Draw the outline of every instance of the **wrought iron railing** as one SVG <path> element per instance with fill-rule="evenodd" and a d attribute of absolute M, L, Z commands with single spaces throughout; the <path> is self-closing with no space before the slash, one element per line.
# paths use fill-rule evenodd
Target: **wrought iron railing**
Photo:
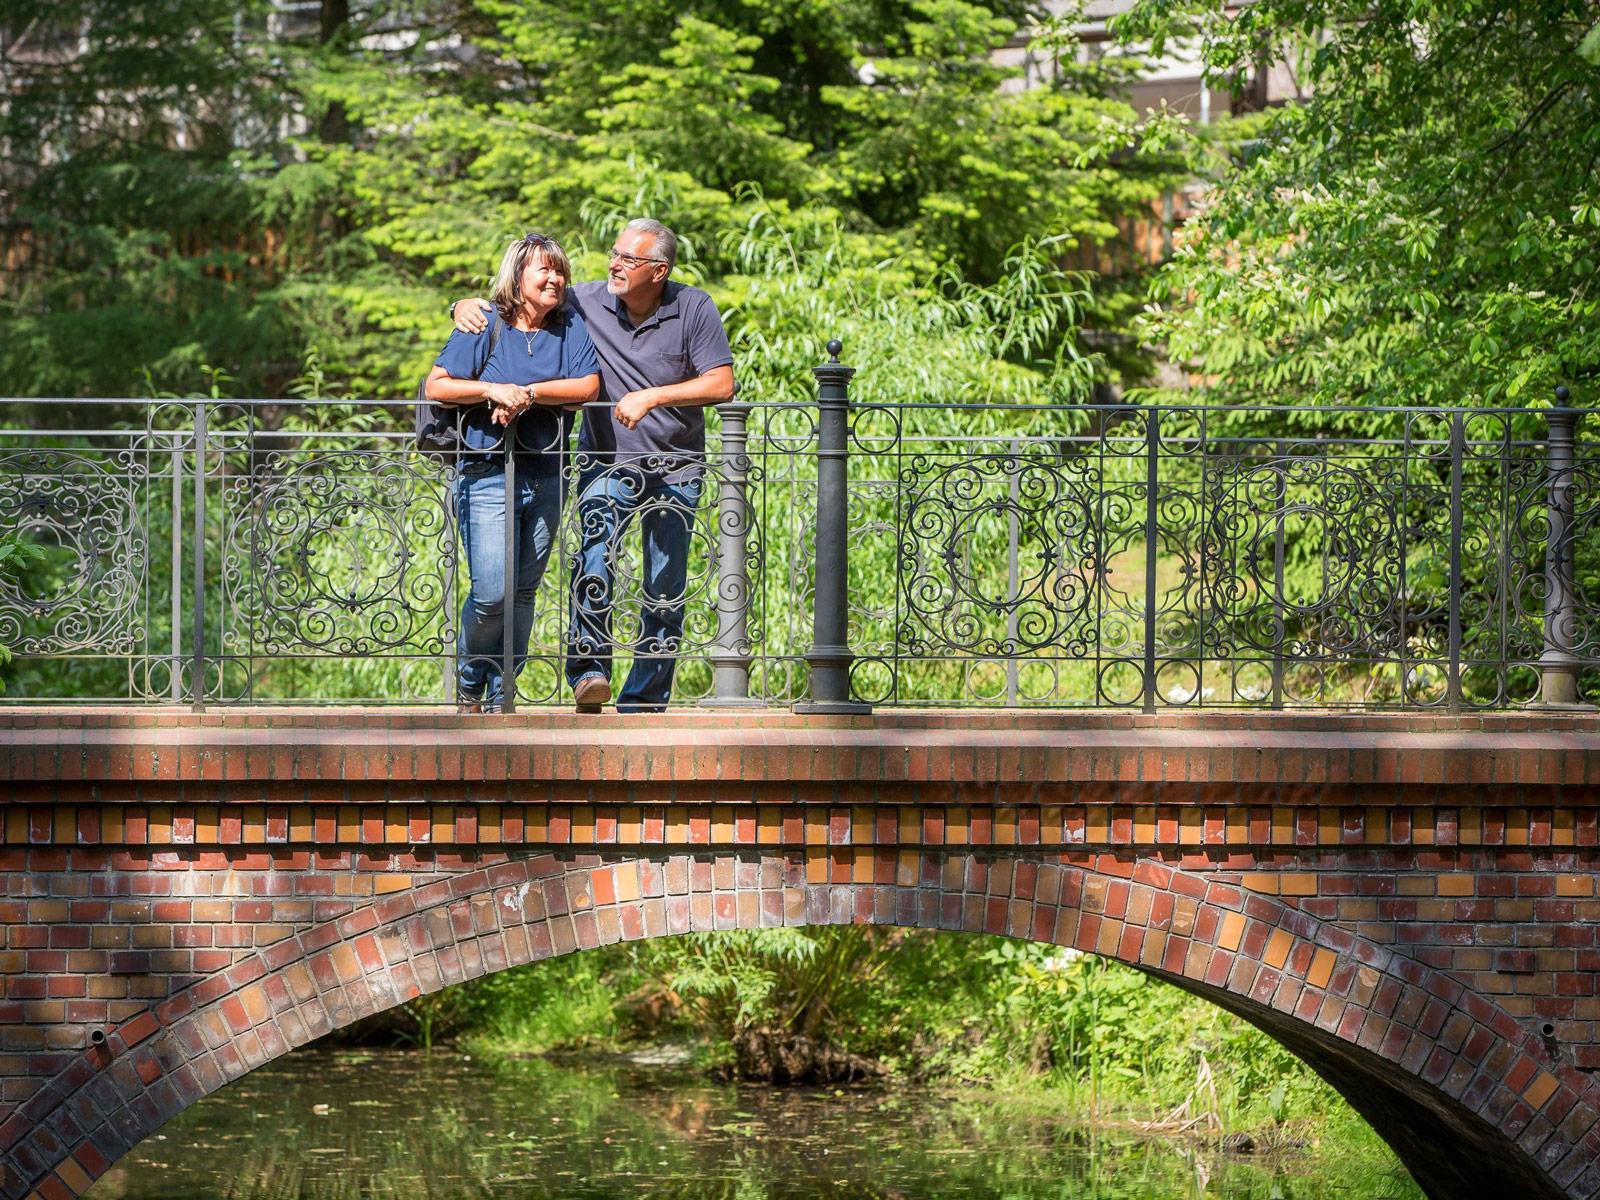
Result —
<path fill-rule="evenodd" d="M 820 366 L 818 404 L 727 404 L 712 415 L 698 506 L 662 500 L 653 515 L 689 527 L 689 574 L 680 596 L 649 595 L 637 527 L 612 538 L 614 685 L 636 652 L 677 662 L 674 704 L 787 705 L 828 713 L 896 705 L 1510 708 L 1600 701 L 1600 424 L 1564 403 L 1544 411 L 852 404 L 848 366 Z M 11 648 L 5 702 L 453 704 L 464 574 L 452 496 L 463 462 L 416 451 L 409 404 L 188 399 L 148 401 L 0 400 L 0 536 L 21 535 L 45 556 L 0 580 L 0 644 Z M 506 707 L 571 703 L 563 667 L 584 524 L 573 498 L 580 481 L 623 469 L 560 446 L 566 490 L 556 546 L 536 597 L 527 659 L 506 635 L 492 657 L 519 681 Z M 681 603 L 683 635 L 663 645 L 637 645 L 645 611 Z M 515 488 L 517 457 L 491 465 Z"/>

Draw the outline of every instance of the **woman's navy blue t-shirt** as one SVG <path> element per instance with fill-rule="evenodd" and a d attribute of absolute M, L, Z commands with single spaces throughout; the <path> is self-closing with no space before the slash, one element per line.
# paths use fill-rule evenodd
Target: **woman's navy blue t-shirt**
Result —
<path fill-rule="evenodd" d="M 583 318 L 569 306 L 551 314 L 542 329 L 530 334 L 505 325 L 491 355 L 488 330 L 473 335 L 454 331 L 436 361 L 452 378 L 521 385 L 590 375 L 600 372 L 598 357 Z M 517 426 L 518 472 L 557 473 L 572 425 L 572 414 L 535 403 L 524 411 Z M 499 460 L 499 454 L 474 454 L 470 451 L 499 451 L 504 437 L 504 427 L 492 422 L 487 401 L 462 407 L 463 462 Z"/>

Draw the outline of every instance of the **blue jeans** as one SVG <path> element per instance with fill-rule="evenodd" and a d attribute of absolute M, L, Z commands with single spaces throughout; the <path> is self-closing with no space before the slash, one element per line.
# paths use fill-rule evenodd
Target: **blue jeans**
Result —
<path fill-rule="evenodd" d="M 503 466 L 467 466 L 456 482 L 455 509 L 470 585 L 461 614 L 458 644 L 458 687 L 460 699 L 500 705 L 503 687 L 506 485 Z M 561 476 L 518 472 L 516 480 L 516 570 L 513 631 L 514 671 L 519 673 L 525 661 L 534 614 L 534 597 L 556 538 L 561 502 Z"/>
<path fill-rule="evenodd" d="M 580 549 L 573 589 L 573 607 L 566 671 L 570 685 L 593 673 L 610 680 L 612 655 L 611 618 L 615 549 L 629 522 L 637 515 L 642 531 L 642 596 L 639 637 L 633 648 L 633 664 L 616 702 L 618 712 L 663 710 L 669 700 L 682 630 L 690 539 L 703 484 L 697 477 L 674 484 L 624 467 L 586 474 L 579 481 Z"/>

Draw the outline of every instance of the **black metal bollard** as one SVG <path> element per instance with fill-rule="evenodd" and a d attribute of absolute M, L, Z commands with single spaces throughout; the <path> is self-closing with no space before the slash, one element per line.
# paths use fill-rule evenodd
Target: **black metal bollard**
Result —
<path fill-rule="evenodd" d="M 839 362 L 842 344 L 836 339 L 826 343 L 830 361 L 813 369 L 819 386 L 817 513 L 815 532 L 814 641 L 806 656 L 810 671 L 810 700 L 795 703 L 794 712 L 817 714 L 865 714 L 872 706 L 850 699 L 850 669 L 853 657 L 848 645 L 848 386 L 855 370 Z"/>
<path fill-rule="evenodd" d="M 727 403 L 717 406 L 721 432 L 721 452 L 718 466 L 717 561 L 716 601 L 717 631 L 709 656 L 713 669 L 713 694 L 700 702 L 705 707 L 757 707 L 761 701 L 749 697 L 750 653 L 748 630 L 750 591 L 747 546 L 751 512 L 747 491 L 750 462 L 747 452 L 747 404 Z"/>
<path fill-rule="evenodd" d="M 1578 629 L 1574 582 L 1575 549 L 1572 531 L 1574 508 L 1572 491 L 1577 427 L 1580 414 L 1567 408 L 1568 388 L 1556 388 L 1556 408 L 1547 413 L 1547 513 L 1548 529 L 1545 562 L 1546 587 L 1543 630 L 1543 652 L 1540 659 L 1540 707 L 1583 708 L 1578 694 L 1578 678 L 1581 664 L 1574 652 Z"/>

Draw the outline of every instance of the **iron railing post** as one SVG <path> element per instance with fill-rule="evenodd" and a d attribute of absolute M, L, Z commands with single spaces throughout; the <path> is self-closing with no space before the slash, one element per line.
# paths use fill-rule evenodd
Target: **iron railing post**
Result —
<path fill-rule="evenodd" d="M 1289 443 L 1281 441 L 1276 446 L 1278 462 L 1275 484 L 1275 503 L 1276 515 L 1273 546 L 1274 598 L 1274 651 L 1271 680 L 1271 706 L 1275 711 L 1284 708 L 1286 619 L 1285 582 L 1286 558 L 1286 508 L 1288 500 Z"/>
<path fill-rule="evenodd" d="M 506 425 L 502 445 L 504 456 L 504 576 L 502 622 L 501 689 L 500 712 L 514 713 L 516 705 L 516 682 L 515 669 L 516 643 L 515 631 L 516 617 L 518 528 L 517 510 L 516 445 L 520 417 L 513 417 Z"/>
<path fill-rule="evenodd" d="M 1547 515 L 1548 528 L 1545 559 L 1545 593 L 1542 654 L 1540 660 L 1540 706 L 1570 708 L 1579 706 L 1578 678 L 1581 665 L 1573 650 L 1577 641 L 1577 615 L 1574 584 L 1575 564 L 1575 540 L 1572 534 L 1574 506 L 1572 491 L 1578 414 L 1567 408 L 1568 390 L 1563 386 L 1556 390 L 1557 407 L 1547 413 Z"/>
<path fill-rule="evenodd" d="M 750 593 L 747 553 L 750 512 L 747 485 L 750 462 L 747 452 L 747 420 L 749 405 L 725 402 L 716 409 L 720 419 L 720 457 L 718 478 L 716 615 L 717 631 L 709 656 L 713 669 L 713 692 L 702 704 L 708 707 L 756 707 L 760 702 L 749 697 L 751 647 L 748 640 Z"/>
<path fill-rule="evenodd" d="M 1143 673 L 1143 712 L 1155 713 L 1157 692 L 1156 666 L 1157 648 L 1157 586 L 1159 497 L 1160 409 L 1150 407 L 1146 412 L 1147 434 L 1145 541 L 1145 579 Z"/>
<path fill-rule="evenodd" d="M 1463 477 L 1465 442 L 1465 416 L 1461 410 L 1451 413 L 1449 441 L 1450 448 L 1448 598 L 1448 666 L 1446 704 L 1451 709 L 1459 708 L 1462 703 L 1461 662 L 1462 639 L 1462 547 L 1464 530 Z"/>
<path fill-rule="evenodd" d="M 183 694 L 183 674 L 184 660 L 182 635 L 183 613 L 183 459 L 182 431 L 174 430 L 171 434 L 171 478 L 170 499 L 171 511 L 170 530 L 171 552 L 169 608 L 170 632 L 170 666 L 169 697 L 174 706 L 182 702 Z"/>
<path fill-rule="evenodd" d="M 871 712 L 870 705 L 850 700 L 850 671 L 853 655 L 848 645 L 848 386 L 855 369 L 840 363 L 841 342 L 832 339 L 827 345 L 830 361 L 813 369 L 818 382 L 818 465 L 815 552 L 813 643 L 805 657 L 810 669 L 810 699 L 793 705 L 795 712 L 818 714 L 851 714 Z"/>
<path fill-rule="evenodd" d="M 205 401 L 197 401 L 195 408 L 194 440 L 195 448 L 195 468 L 193 498 L 192 601 L 192 710 L 197 713 L 204 712 L 206 683 L 205 666 L 205 486 L 207 442 L 207 417 Z"/>
<path fill-rule="evenodd" d="M 1020 686 L 1019 656 L 1021 583 L 1020 578 L 1020 523 L 1019 516 L 1021 499 L 1020 478 L 1022 467 L 1022 442 L 1013 439 L 1009 453 L 1007 523 L 1007 625 L 1006 634 L 1007 650 L 1005 676 L 1005 705 L 1012 708 L 1019 704 Z"/>

